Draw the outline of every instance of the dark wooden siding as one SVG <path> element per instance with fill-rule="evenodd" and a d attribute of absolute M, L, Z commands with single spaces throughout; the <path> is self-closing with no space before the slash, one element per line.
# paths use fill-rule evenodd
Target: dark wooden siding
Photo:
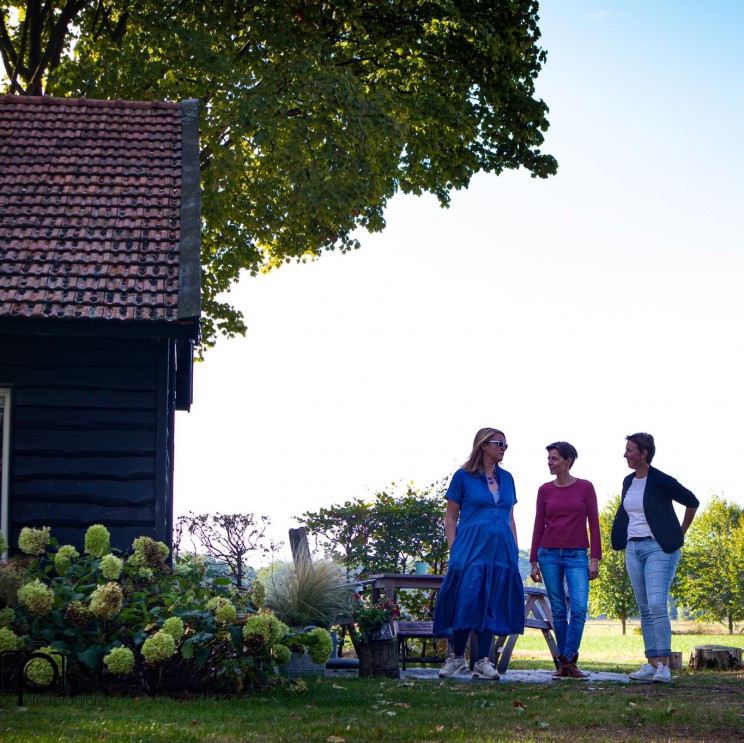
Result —
<path fill-rule="evenodd" d="M 175 342 L 166 339 L 92 338 L 48 336 L 5 336 L 0 339 L 0 386 L 12 387 L 10 482 L 10 542 L 15 545 L 21 527 L 49 525 L 59 542 L 82 546 L 85 529 L 93 523 L 104 523 L 111 532 L 114 545 L 125 550 L 137 536 L 146 535 L 170 543 L 172 502 L 172 462 Z"/>

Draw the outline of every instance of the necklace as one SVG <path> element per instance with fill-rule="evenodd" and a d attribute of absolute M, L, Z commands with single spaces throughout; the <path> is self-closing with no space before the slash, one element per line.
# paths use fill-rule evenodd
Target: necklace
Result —
<path fill-rule="evenodd" d="M 494 466 L 493 474 L 491 475 L 486 474 L 487 484 L 492 485 L 496 484 L 496 479 L 495 477 L 496 473 L 496 469 Z"/>

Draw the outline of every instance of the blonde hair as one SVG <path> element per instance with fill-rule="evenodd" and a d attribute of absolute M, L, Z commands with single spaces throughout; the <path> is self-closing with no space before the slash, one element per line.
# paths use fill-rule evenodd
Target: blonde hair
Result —
<path fill-rule="evenodd" d="M 469 457 L 461 467 L 466 471 L 472 474 L 479 474 L 483 472 L 483 445 L 495 435 L 499 434 L 506 439 L 506 435 L 500 430 L 495 428 L 487 427 L 479 430 L 476 434 L 473 443 L 473 447 Z"/>

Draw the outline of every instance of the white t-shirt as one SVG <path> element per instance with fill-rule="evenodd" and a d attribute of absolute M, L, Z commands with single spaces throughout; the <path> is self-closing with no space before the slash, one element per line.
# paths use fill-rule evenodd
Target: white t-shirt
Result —
<path fill-rule="evenodd" d="M 653 536 L 652 532 L 646 519 L 643 505 L 643 501 L 647 478 L 634 478 L 626 494 L 623 504 L 626 511 L 629 517 L 629 521 L 627 534 L 628 538 Z"/>

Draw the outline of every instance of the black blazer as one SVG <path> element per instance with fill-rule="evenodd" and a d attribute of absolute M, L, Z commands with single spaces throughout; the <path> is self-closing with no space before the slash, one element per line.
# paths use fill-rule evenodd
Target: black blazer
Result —
<path fill-rule="evenodd" d="M 680 524 L 671 501 L 675 501 L 687 507 L 694 508 L 699 507 L 699 501 L 693 493 L 683 486 L 676 479 L 650 466 L 643 500 L 644 514 L 654 537 L 665 553 L 672 553 L 683 545 L 684 540 Z M 614 550 L 626 549 L 629 518 L 623 504 L 625 497 L 635 475 L 631 473 L 623 481 L 621 501 L 612 526 L 611 541 Z"/>

